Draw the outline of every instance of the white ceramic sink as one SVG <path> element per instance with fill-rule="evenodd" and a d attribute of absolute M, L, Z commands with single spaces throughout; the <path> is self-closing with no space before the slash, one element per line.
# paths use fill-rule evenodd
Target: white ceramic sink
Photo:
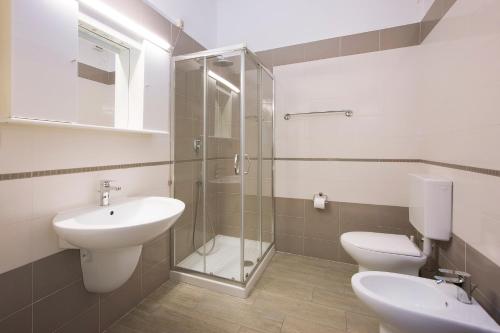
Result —
<path fill-rule="evenodd" d="M 127 281 L 135 269 L 140 256 L 143 244 L 168 230 L 176 221 L 184 211 L 186 205 L 181 201 L 176 199 L 164 197 L 136 197 L 123 199 L 118 202 L 108 206 L 91 206 L 59 213 L 53 220 L 53 226 L 60 239 L 61 248 L 81 248 L 81 259 L 85 285 L 89 291 L 98 292 L 108 292 L 117 288 Z"/>
<path fill-rule="evenodd" d="M 102 249 L 117 248 L 142 244 L 161 234 L 171 227 L 184 210 L 185 206 L 183 202 L 176 199 L 164 197 L 140 197 L 126 199 L 118 203 L 103 207 L 88 207 L 60 213 L 54 218 L 53 223 L 57 234 L 67 242 L 79 248 L 92 249 Z"/>
<path fill-rule="evenodd" d="M 394 273 L 371 271 L 356 273 L 352 278 L 352 287 L 357 296 L 378 315 L 381 323 L 380 333 L 417 333 L 428 332 L 451 333 L 500 333 L 500 327 L 496 323 L 474 299 L 472 304 L 466 304 L 457 300 L 457 292 L 463 292 L 462 288 L 449 284 L 437 284 L 434 280 Z"/>

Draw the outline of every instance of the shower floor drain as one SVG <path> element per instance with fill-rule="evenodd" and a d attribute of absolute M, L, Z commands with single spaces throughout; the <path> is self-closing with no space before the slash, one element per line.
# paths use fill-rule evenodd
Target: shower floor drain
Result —
<path fill-rule="evenodd" d="M 253 266 L 254 264 L 254 262 L 249 260 L 245 260 L 244 262 L 244 266 L 246 267 Z"/>

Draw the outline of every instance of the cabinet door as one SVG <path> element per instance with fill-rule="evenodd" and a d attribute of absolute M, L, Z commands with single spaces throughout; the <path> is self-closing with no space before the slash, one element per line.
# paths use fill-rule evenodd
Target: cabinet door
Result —
<path fill-rule="evenodd" d="M 169 111 L 170 107 L 169 103 L 170 87 L 170 53 L 145 40 L 144 83 L 144 98 L 143 127 L 144 129 L 168 131 L 169 123 Z"/>
<path fill-rule="evenodd" d="M 12 20 L 12 105 L 11 116 L 34 119 L 70 122 L 75 122 L 77 118 L 77 110 L 76 106 L 77 90 L 78 21 L 78 4 L 76 0 L 11 0 Z"/>

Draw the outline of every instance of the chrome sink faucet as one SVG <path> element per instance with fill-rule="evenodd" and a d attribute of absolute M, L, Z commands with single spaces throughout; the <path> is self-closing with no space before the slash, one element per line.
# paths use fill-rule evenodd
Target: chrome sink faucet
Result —
<path fill-rule="evenodd" d="M 111 180 L 101 180 L 100 183 L 100 191 L 99 189 L 100 197 L 100 206 L 107 206 L 109 205 L 110 191 L 113 190 L 117 191 L 121 190 L 121 186 L 111 186 L 111 182 L 114 182 Z"/>
<path fill-rule="evenodd" d="M 457 298 L 460 302 L 468 304 L 472 304 L 472 294 L 477 287 L 477 285 L 472 284 L 471 274 L 466 272 L 440 268 L 438 272 L 446 274 L 450 276 L 435 276 L 434 278 L 437 280 L 436 283 L 440 284 L 445 282 L 454 284 L 462 288 L 458 288 L 457 293 Z"/>

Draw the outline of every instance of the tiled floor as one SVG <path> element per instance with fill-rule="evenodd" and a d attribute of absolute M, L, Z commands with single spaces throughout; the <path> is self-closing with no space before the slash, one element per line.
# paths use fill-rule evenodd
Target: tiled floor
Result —
<path fill-rule="evenodd" d="M 358 301 L 350 286 L 350 277 L 356 271 L 355 266 L 318 259 L 287 254 L 277 253 L 249 298 L 240 299 L 182 283 L 167 282 L 149 296 L 131 312 L 117 322 L 109 329 L 109 333 L 159 333 L 174 332 L 178 333 L 203 332 L 227 332 L 250 333 L 266 332 L 309 333 L 338 332 L 378 333 L 378 322 L 366 307 Z"/>

